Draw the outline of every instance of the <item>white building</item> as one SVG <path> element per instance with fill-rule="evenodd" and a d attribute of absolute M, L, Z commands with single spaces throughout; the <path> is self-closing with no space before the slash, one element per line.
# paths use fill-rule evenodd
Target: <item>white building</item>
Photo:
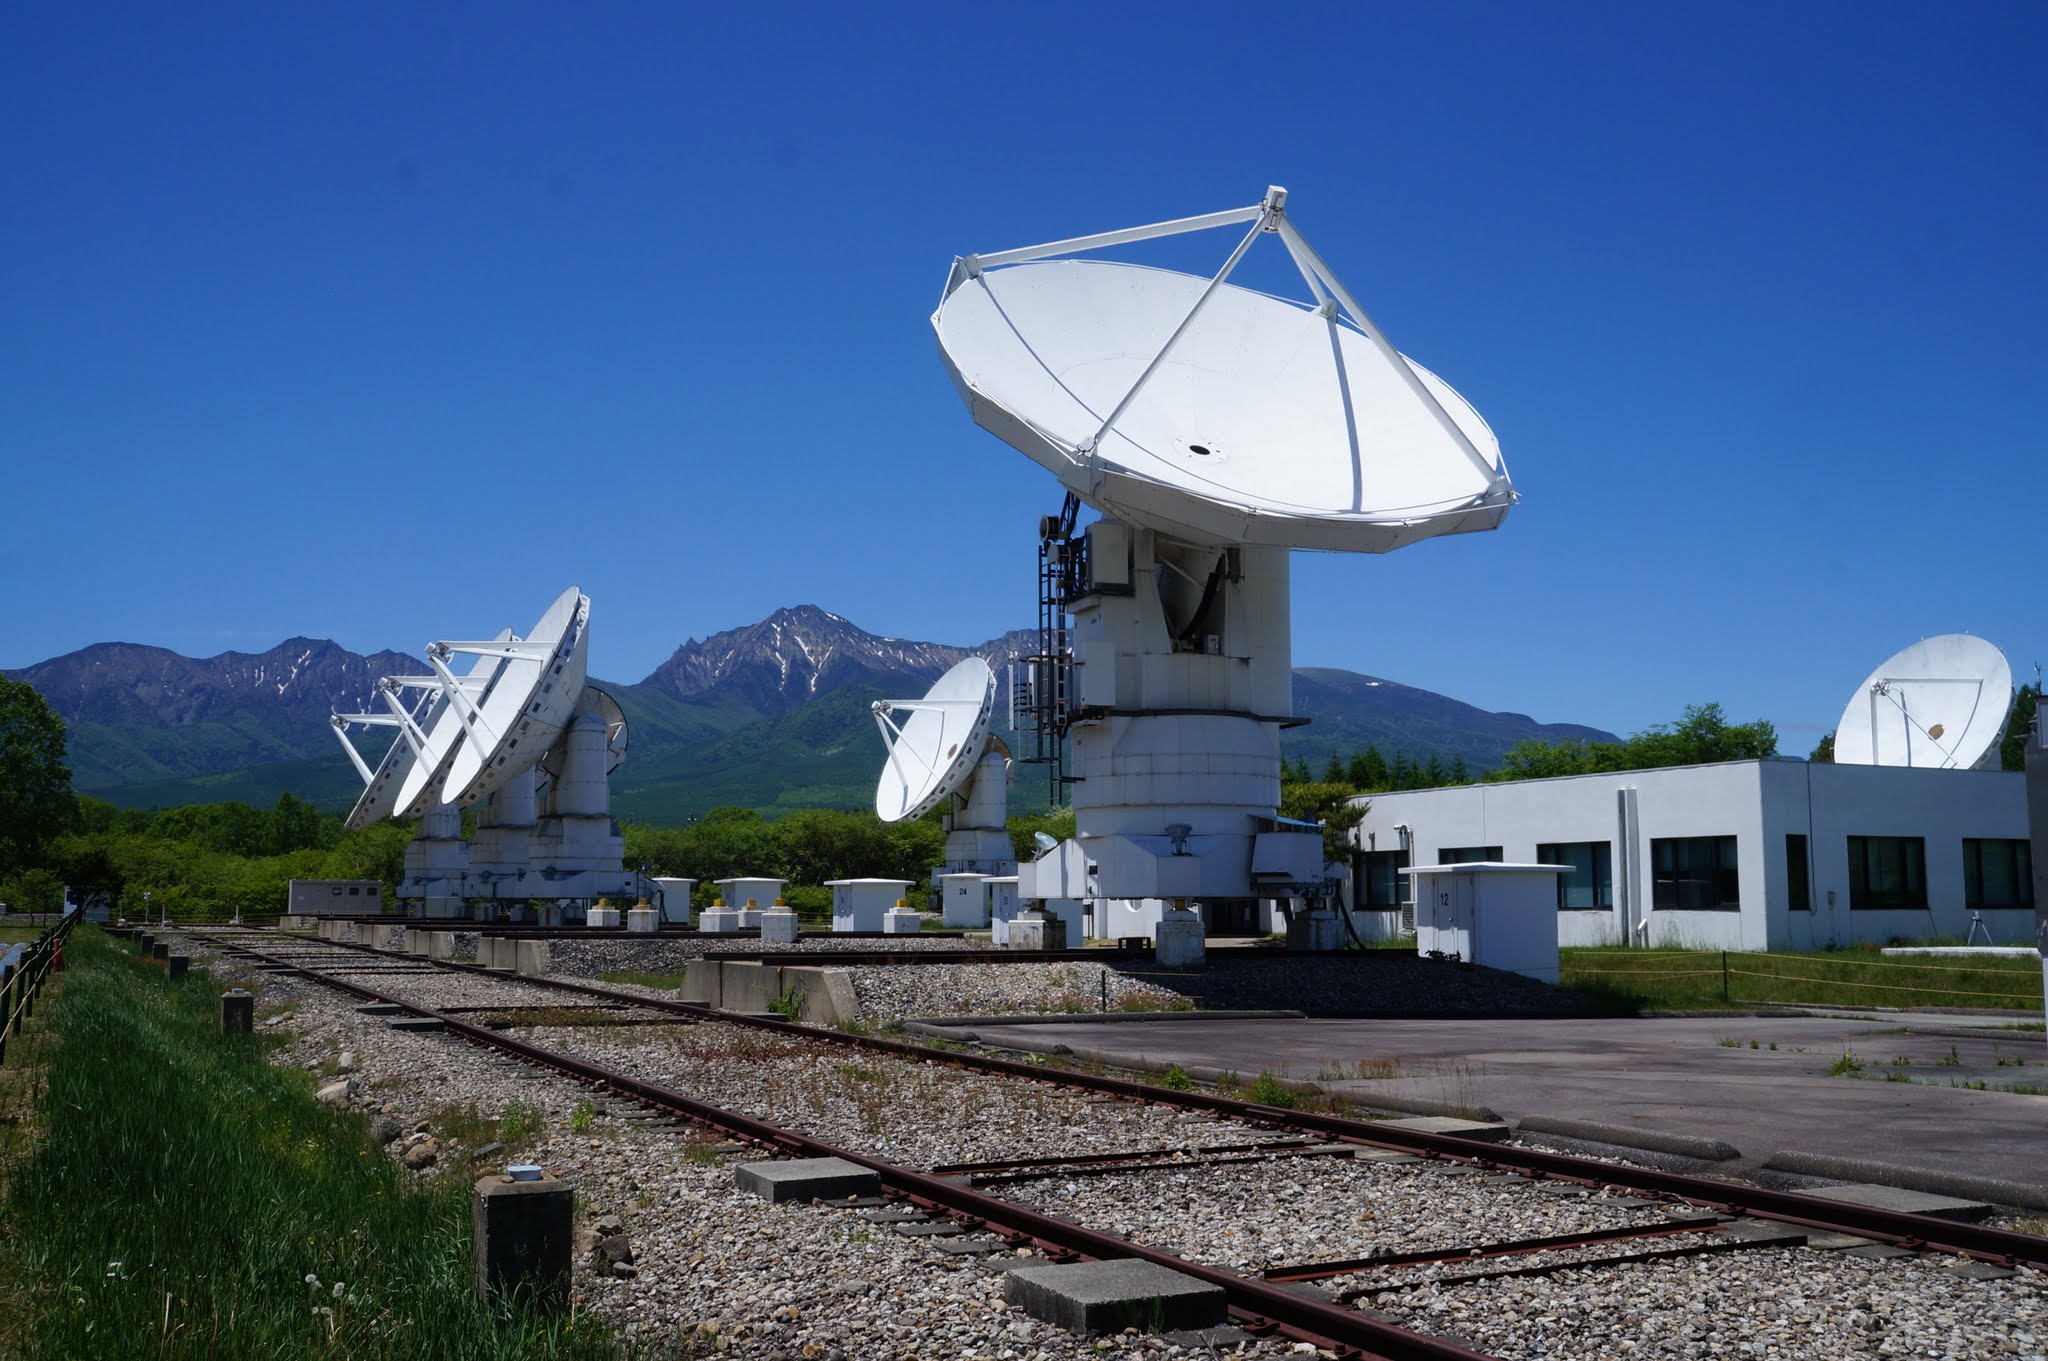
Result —
<path fill-rule="evenodd" d="M 1473 861 L 1567 864 L 1575 873 L 1557 876 L 1560 944 L 1665 944 L 1743 950 L 1801 949 L 1934 936 L 1967 937 L 1977 912 L 1994 943 L 2029 943 L 2035 926 L 2023 774 L 1754 760 L 1706 765 L 1376 794 L 1354 835 L 1358 849 L 1356 905 L 1384 936 L 1402 931 L 1403 867 Z"/>

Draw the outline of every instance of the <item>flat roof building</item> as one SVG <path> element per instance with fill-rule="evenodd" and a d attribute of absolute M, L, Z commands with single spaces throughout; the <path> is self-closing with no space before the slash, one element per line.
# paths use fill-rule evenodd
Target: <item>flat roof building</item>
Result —
<path fill-rule="evenodd" d="M 1557 876 L 1560 945 L 1679 945 L 1696 948 L 1797 950 L 1935 936 L 1968 939 L 1976 917 L 1993 944 L 2032 942 L 2034 900 L 2024 775 L 2016 772 L 1940 770 L 1755 760 L 1377 794 L 1354 834 L 1356 910 L 1381 914 L 1374 922 L 1383 934 L 1393 935 L 1414 922 L 1401 868 L 1482 860 L 1568 865 L 1574 872 Z"/>

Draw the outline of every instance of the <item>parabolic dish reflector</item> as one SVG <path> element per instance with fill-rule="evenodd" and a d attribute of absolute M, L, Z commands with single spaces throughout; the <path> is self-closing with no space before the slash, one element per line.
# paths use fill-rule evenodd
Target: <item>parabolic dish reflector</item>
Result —
<path fill-rule="evenodd" d="M 402 733 L 392 744 L 344 822 L 349 831 L 358 831 L 397 813 L 399 792 L 416 763 L 415 753 L 406 736 Z M 411 713 L 414 722 L 423 730 L 431 726 L 436 709 L 443 702 L 437 692 L 429 690 L 417 697 Z"/>
<path fill-rule="evenodd" d="M 982 658 L 966 658 L 943 675 L 920 700 L 880 700 L 873 707 L 889 753 L 878 782 L 875 807 L 878 816 L 887 823 L 919 818 L 957 791 L 970 779 L 990 740 L 995 681 L 994 672 Z M 888 717 L 895 712 L 909 712 L 909 718 L 899 728 Z"/>
<path fill-rule="evenodd" d="M 441 801 L 463 808 L 491 794 L 512 775 L 535 766 L 562 734 L 585 687 L 590 601 L 574 586 L 563 592 L 524 638 L 501 646 L 502 668 L 472 715 L 442 785 Z M 482 645 L 442 644 L 448 650 L 469 650 Z"/>
<path fill-rule="evenodd" d="M 1479 414 L 1442 379 L 1394 351 L 1283 216 L 1284 190 L 1257 208 L 958 262 L 933 322 L 942 356 L 977 422 L 1055 473 L 1082 501 L 1117 519 L 1192 541 L 1379 552 L 1435 535 L 1494 528 L 1515 500 L 1496 438 Z M 1248 220 L 1253 231 L 1215 280 L 1115 261 L 1043 257 Z M 1299 303 L 1222 282 L 1257 235 L 1281 234 L 1314 297 Z"/>
<path fill-rule="evenodd" d="M 2000 650 L 1989 642 L 1968 634 L 1947 634 L 1925 639 L 1895 654 L 1870 674 L 1850 699 L 1837 726 L 1834 751 L 1835 763 L 1940 769 L 1972 769 L 1996 760 L 2014 699 L 2010 665 Z"/>
<path fill-rule="evenodd" d="M 440 785 L 462 740 L 462 720 L 444 691 L 437 692 L 425 715 L 423 746 L 404 773 L 394 803 L 394 813 L 406 817 L 422 817 L 437 796 Z M 479 656 L 461 681 L 467 695 L 473 703 L 487 694 L 503 663 L 499 657 Z M 507 642 L 513 638 L 510 629 L 501 630 L 496 641 Z"/>

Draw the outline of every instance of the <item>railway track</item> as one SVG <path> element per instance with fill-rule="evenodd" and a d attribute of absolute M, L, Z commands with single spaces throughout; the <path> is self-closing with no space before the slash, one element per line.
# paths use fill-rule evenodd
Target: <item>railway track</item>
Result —
<path fill-rule="evenodd" d="M 1282 1335 L 1355 1357 L 1475 1357 L 1483 1352 L 1364 1314 L 1350 1304 L 1373 1293 L 1374 1281 L 1423 1267 L 1454 1265 L 1462 1281 L 1541 1273 L 1567 1266 L 1609 1266 L 1796 1243 L 1803 1233 L 1846 1234 L 1906 1251 L 1938 1253 L 2002 1267 L 2048 1267 L 2048 1240 L 1986 1226 L 1940 1221 L 1789 1193 L 1380 1125 L 1376 1122 L 1259 1105 L 1214 1093 L 1173 1091 L 1115 1077 L 818 1029 L 558 979 L 513 978 L 457 963 L 423 961 L 362 947 L 245 932 L 205 934 L 217 948 L 440 1023 L 461 1038 L 787 1156 L 838 1157 L 876 1170 L 893 1197 L 1011 1242 L 1029 1244 L 1057 1259 L 1138 1257 L 1223 1287 L 1237 1323 L 1257 1334 Z M 1251 1140 L 913 1167 L 691 1096 L 668 1085 L 478 1023 L 479 1012 L 515 1017 L 523 1008 L 536 1017 L 575 1008 L 717 1026 L 918 1065 L 938 1064 L 980 1076 L 1218 1117 L 1257 1136 Z M 1468 1169 L 1517 1184 L 1593 1190 L 1685 1217 L 1406 1251 L 1285 1264 L 1250 1273 L 1225 1269 L 1128 1237 L 1079 1224 L 989 1191 L 1062 1177 L 1144 1177 L 1240 1163 L 1319 1157 L 1417 1160 Z M 420 998 L 434 975 L 491 979 L 506 1001 L 478 1007 L 432 1006 Z M 1291 1286 L 1308 1280 L 1343 1283 L 1331 1298 L 1307 1298 Z"/>

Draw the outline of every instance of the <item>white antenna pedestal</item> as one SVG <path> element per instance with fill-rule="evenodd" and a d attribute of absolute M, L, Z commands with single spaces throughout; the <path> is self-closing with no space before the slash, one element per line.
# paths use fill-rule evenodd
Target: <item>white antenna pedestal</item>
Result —
<path fill-rule="evenodd" d="M 460 813 L 450 804 L 437 804 L 422 816 L 418 830 L 404 854 L 405 876 L 400 885 L 398 895 L 416 915 L 432 918 L 451 918 L 466 915 L 466 899 L 464 892 L 469 866 L 469 846 L 461 837 Z"/>
<path fill-rule="evenodd" d="M 1308 882 L 1321 871 L 1320 838 L 1267 831 L 1280 797 L 1280 730 L 1291 718 L 1291 646 L 1288 553 L 1279 548 L 1197 548 L 1111 521 L 1099 521 L 1088 529 L 1095 591 L 1071 603 L 1074 660 L 1070 766 L 1081 866 L 1062 848 L 1020 869 L 1020 894 L 1029 901 L 1073 897 L 1104 901 L 1098 935 L 1152 934 L 1176 898 L 1219 905 L 1257 903 L 1253 850 L 1258 849 L 1260 876 Z"/>

